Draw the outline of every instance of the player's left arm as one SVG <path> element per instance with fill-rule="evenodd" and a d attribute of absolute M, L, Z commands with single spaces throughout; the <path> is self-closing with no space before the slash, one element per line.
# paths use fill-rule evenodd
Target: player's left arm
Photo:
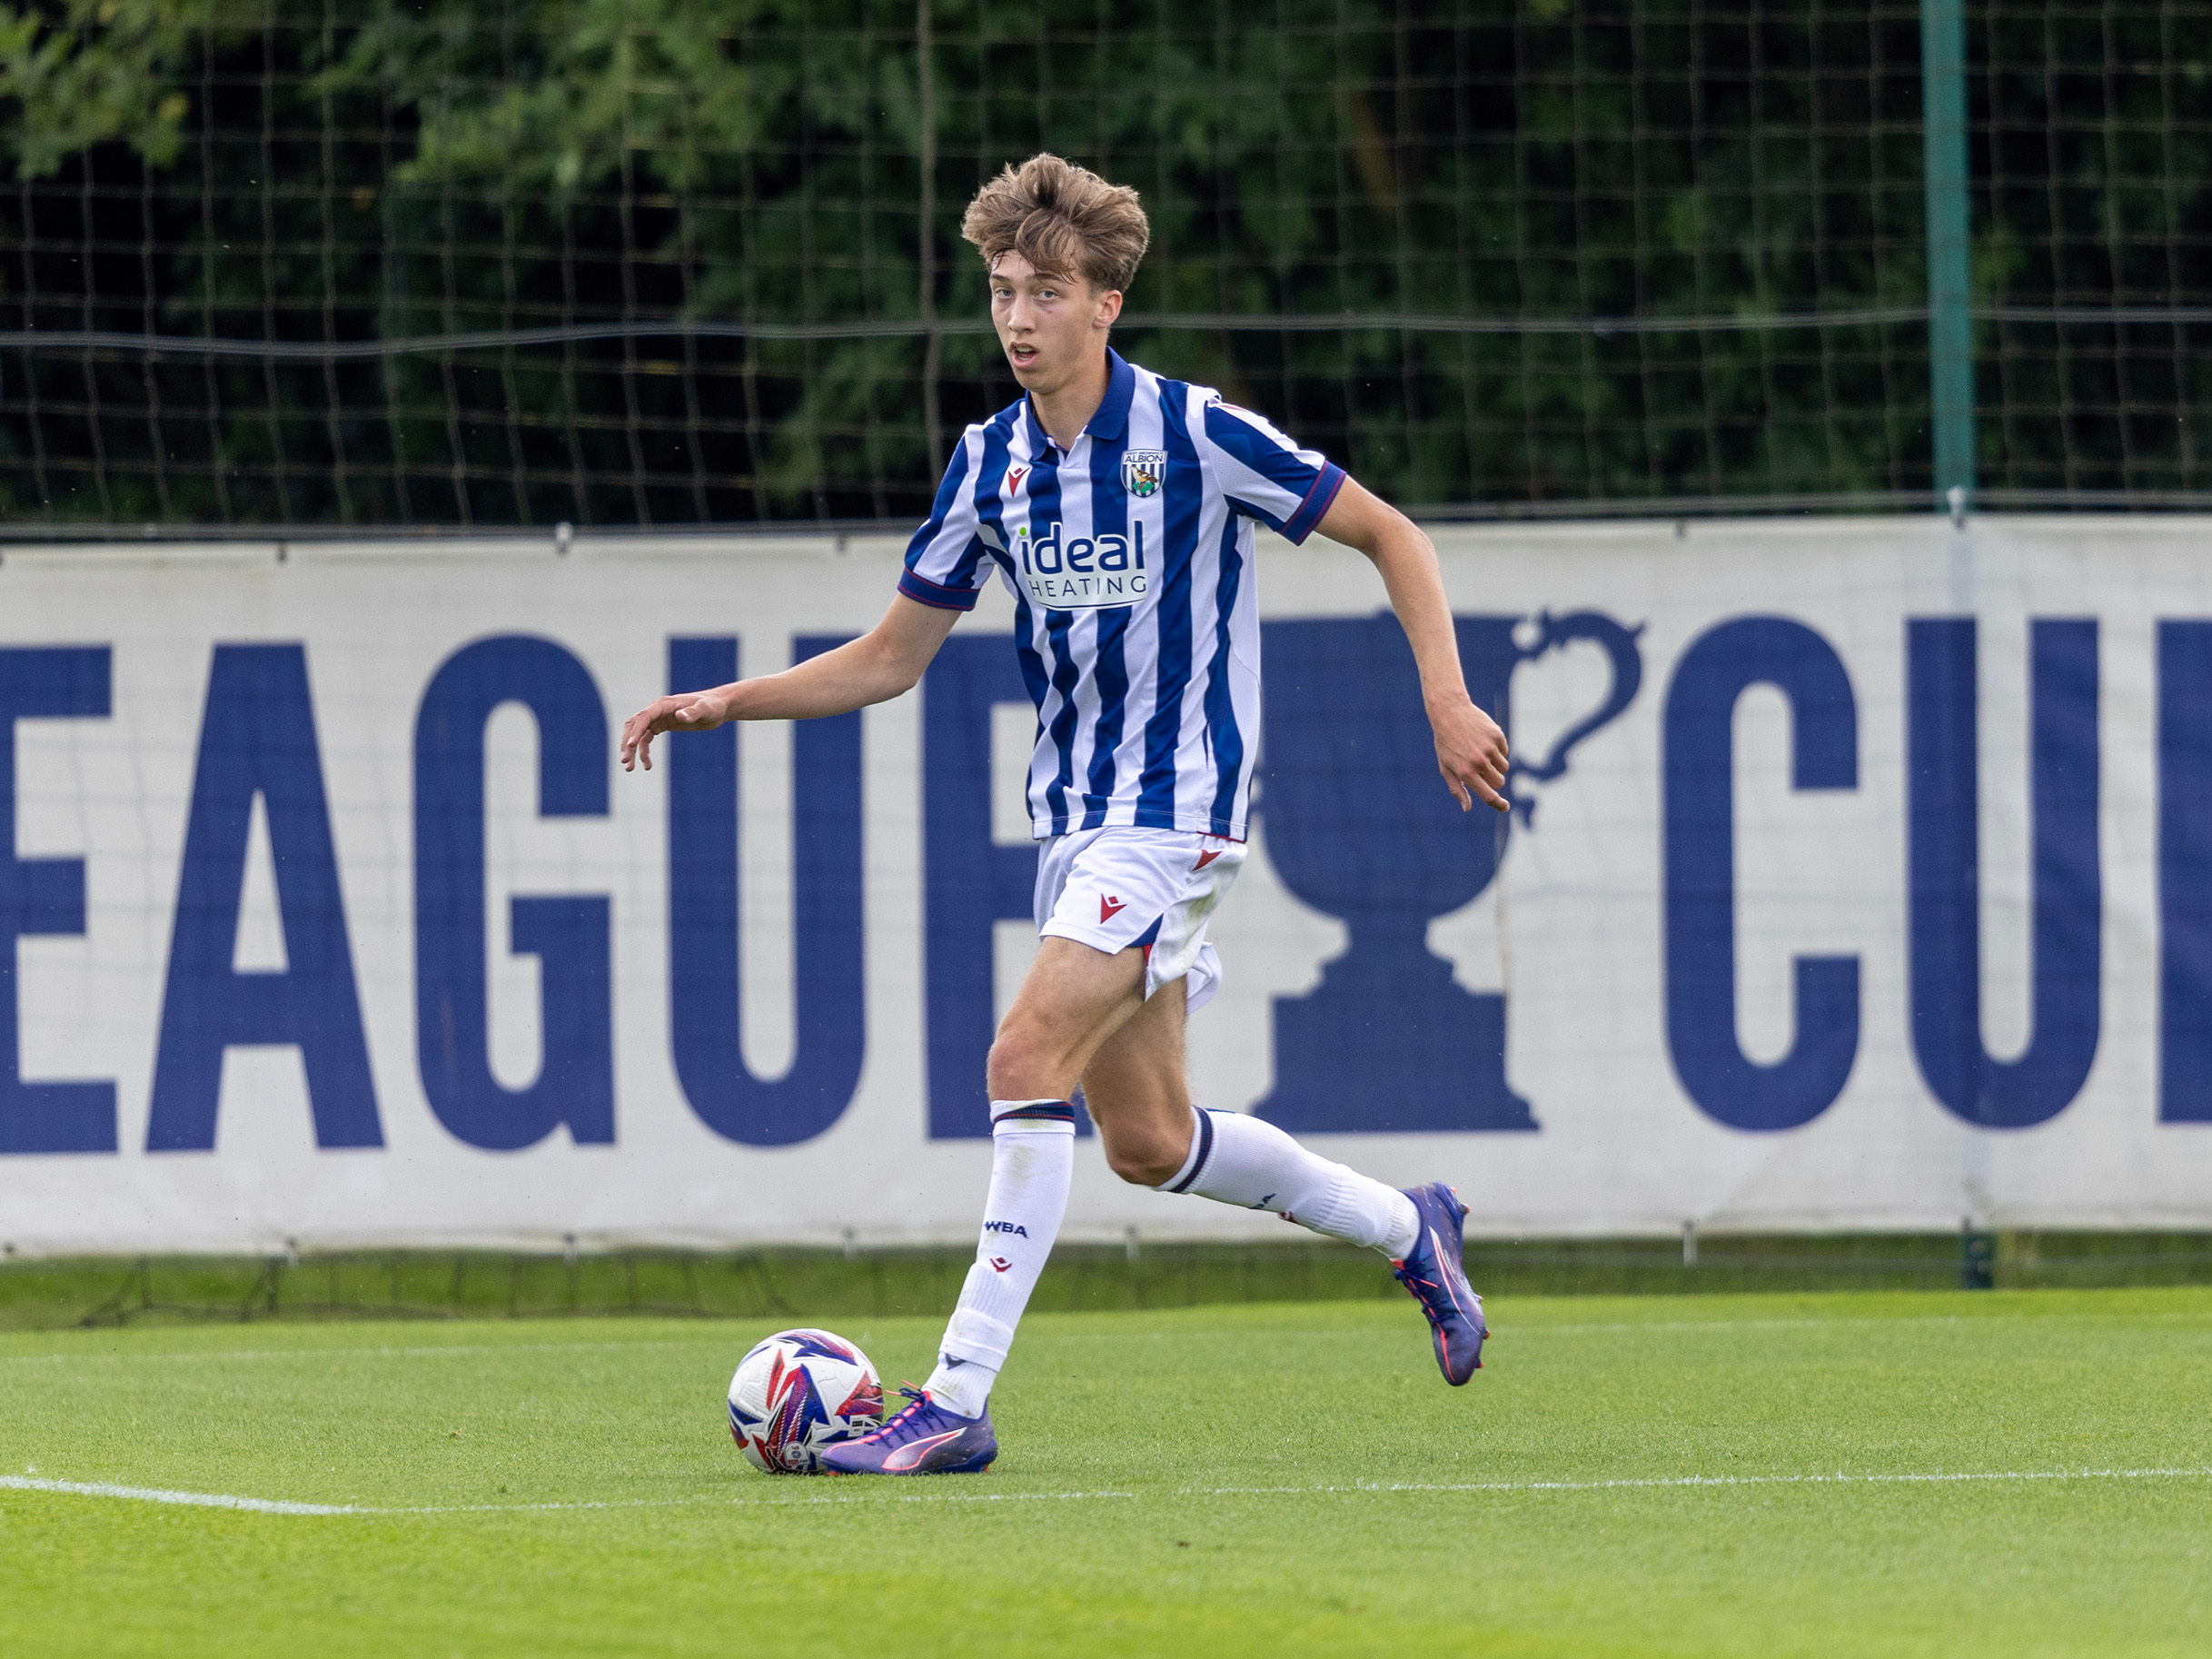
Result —
<path fill-rule="evenodd" d="M 1503 730 L 1469 697 L 1458 653 L 1453 622 L 1434 548 L 1426 534 L 1398 511 L 1348 477 L 1316 528 L 1321 535 L 1363 552 L 1376 565 L 1417 661 L 1425 708 L 1433 728 L 1440 772 L 1464 811 L 1477 797 L 1501 813 L 1511 809 L 1503 791 L 1508 763 L 1508 744 Z"/>

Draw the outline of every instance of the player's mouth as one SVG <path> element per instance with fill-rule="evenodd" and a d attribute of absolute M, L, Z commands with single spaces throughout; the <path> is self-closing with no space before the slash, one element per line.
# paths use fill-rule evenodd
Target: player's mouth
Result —
<path fill-rule="evenodd" d="M 1033 366 L 1038 361 L 1038 353 L 1036 347 L 1019 343 L 1012 343 L 1007 346 L 1008 356 L 1015 368 L 1021 369 Z"/>

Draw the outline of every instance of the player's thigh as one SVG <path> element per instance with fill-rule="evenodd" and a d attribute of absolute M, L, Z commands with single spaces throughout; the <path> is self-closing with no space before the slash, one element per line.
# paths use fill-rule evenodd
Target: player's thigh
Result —
<path fill-rule="evenodd" d="M 1073 1063 L 1078 1074 L 1103 1042 L 1144 1006 L 1145 959 L 1143 950 L 1134 948 L 1110 954 L 1073 940 L 1048 936 L 1040 940 L 1039 949 L 999 1028 L 999 1046 L 1039 1057 L 1052 1055 Z"/>
<path fill-rule="evenodd" d="M 1097 1048 L 1083 1075 L 1086 1104 L 1109 1144 L 1126 1141 L 1132 1147 L 1186 1143 L 1190 1121 L 1190 1099 L 1185 1072 L 1185 1028 L 1187 999 L 1184 984 L 1178 980 L 1163 987 Z"/>

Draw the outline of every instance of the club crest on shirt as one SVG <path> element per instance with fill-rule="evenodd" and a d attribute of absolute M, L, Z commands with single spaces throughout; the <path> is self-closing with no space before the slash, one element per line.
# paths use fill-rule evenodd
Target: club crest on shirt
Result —
<path fill-rule="evenodd" d="M 1166 452 L 1156 450 L 1128 450 L 1123 454 L 1121 474 L 1125 490 L 1139 498 L 1149 498 L 1158 492 L 1164 481 L 1167 460 Z"/>

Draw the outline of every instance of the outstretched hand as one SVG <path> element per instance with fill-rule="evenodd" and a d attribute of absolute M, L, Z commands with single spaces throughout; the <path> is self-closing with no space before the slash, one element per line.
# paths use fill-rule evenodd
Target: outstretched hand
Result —
<path fill-rule="evenodd" d="M 620 760 L 625 771 L 631 771 L 640 760 L 649 770 L 652 768 L 650 747 L 653 739 L 664 732 L 709 730 L 726 722 L 729 717 L 723 699 L 718 691 L 710 690 L 664 696 L 631 716 L 625 723 L 620 747 Z"/>
<path fill-rule="evenodd" d="M 1501 728 L 1471 700 L 1462 698 L 1457 702 L 1430 710 L 1440 772 L 1463 810 L 1470 810 L 1477 797 L 1498 812 L 1510 811 L 1512 803 L 1504 792 L 1509 760 L 1508 742 Z"/>

